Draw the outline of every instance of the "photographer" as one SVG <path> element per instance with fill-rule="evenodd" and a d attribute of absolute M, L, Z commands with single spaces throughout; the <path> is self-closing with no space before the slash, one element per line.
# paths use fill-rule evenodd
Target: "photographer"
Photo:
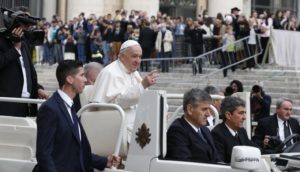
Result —
<path fill-rule="evenodd" d="M 271 101 L 271 97 L 264 92 L 261 86 L 257 85 L 255 85 L 252 87 L 251 96 L 251 100 L 250 98 L 251 106 L 251 113 L 252 119 L 253 121 L 257 121 L 263 118 L 270 116 L 270 109 Z"/>
<path fill-rule="evenodd" d="M 0 34 L 0 97 L 32 98 L 47 98 L 48 95 L 37 82 L 37 75 L 34 67 L 32 63 L 32 58 L 31 53 L 29 47 L 27 35 L 29 35 L 30 24 L 26 23 L 22 23 L 22 20 L 18 20 L 14 19 L 12 24 L 10 26 L 6 23 L 7 31 Z M 0 102 L 0 115 L 19 116 L 24 117 L 29 115 L 35 115 L 37 111 L 36 105 L 30 105 L 28 104 Z M 18 15 L 16 16 L 22 15 L 24 18 L 29 16 L 27 8 L 21 7 L 17 9 L 17 13 L 13 12 Z"/>

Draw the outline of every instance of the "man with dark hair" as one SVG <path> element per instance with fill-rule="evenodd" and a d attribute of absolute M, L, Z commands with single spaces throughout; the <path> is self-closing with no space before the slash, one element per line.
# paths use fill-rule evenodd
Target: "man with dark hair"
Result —
<path fill-rule="evenodd" d="M 215 142 L 219 157 L 226 163 L 231 163 L 231 155 L 233 147 L 238 145 L 257 146 L 250 141 L 247 135 L 246 131 L 243 127 L 243 123 L 246 118 L 245 113 L 246 115 L 245 103 L 242 99 L 235 97 L 226 97 L 223 101 L 221 107 L 221 114 L 223 118 L 223 123 L 217 125 L 211 132 Z"/>
<path fill-rule="evenodd" d="M 82 63 L 70 60 L 64 60 L 58 66 L 56 72 L 56 76 L 59 84 L 59 88 L 50 99 L 43 103 L 39 110 L 37 118 L 37 150 L 36 155 L 38 163 L 33 172 L 44 172 L 46 171 L 51 172 L 94 172 L 93 167 L 102 170 L 106 167 L 118 166 L 120 162 L 119 156 L 111 155 L 106 158 L 91 154 L 91 150 L 90 145 L 84 130 L 78 118 L 73 105 L 73 99 L 77 94 L 81 93 L 84 88 L 86 80 Z"/>
<path fill-rule="evenodd" d="M 258 121 L 263 118 L 270 116 L 271 98 L 271 96 L 267 95 L 263 89 L 263 87 L 257 84 L 252 87 L 251 94 L 250 102 L 251 106 L 251 112 L 252 120 L 254 121 Z"/>
<path fill-rule="evenodd" d="M 26 23 L 20 23 L 20 26 L 15 28 L 9 33 L 4 34 L 3 32 L 0 36 L 0 97 L 30 98 L 48 98 L 48 94 L 44 91 L 42 86 L 38 84 L 37 79 L 37 75 L 34 67 L 32 61 L 32 56 L 28 42 L 28 38 L 26 33 L 30 32 L 30 26 Z M 18 103 L 0 102 L 0 115 L 5 115 L 23 117 L 31 115 L 31 116 L 35 116 L 37 112 L 37 106 L 32 104 Z M 24 14 L 29 15 L 28 8 L 20 7 L 16 8 L 20 14 Z"/>
<path fill-rule="evenodd" d="M 190 36 L 191 45 L 191 49 L 193 57 L 195 57 L 195 58 L 202 54 L 203 54 L 203 43 L 204 45 L 203 35 L 207 33 L 199 23 L 200 22 L 196 21 L 194 23 L 187 34 Z M 194 59 L 196 60 L 193 65 L 193 73 L 195 76 L 197 72 L 202 73 L 202 58 L 198 58 L 200 59 Z"/>
<path fill-rule="evenodd" d="M 145 59 L 150 58 L 151 54 L 152 51 L 154 50 L 156 34 L 151 28 L 150 30 L 150 24 L 147 20 L 145 23 L 145 26 L 141 29 L 139 38 L 138 42 L 140 43 L 143 53 L 142 54 L 142 59 Z M 141 62 L 141 68 L 140 66 L 141 71 L 145 71 L 147 72 L 149 71 L 150 61 L 143 61 L 145 62 Z"/>
<path fill-rule="evenodd" d="M 167 135 L 167 153 L 166 158 L 177 160 L 187 161 L 204 162 L 208 162 L 213 163 L 219 161 L 216 148 L 209 130 L 205 127 L 207 123 L 207 118 L 210 112 L 209 111 L 210 105 L 212 100 L 209 94 L 202 90 L 198 89 L 192 89 L 184 94 L 183 103 L 184 116 L 174 121 L 168 130 Z"/>
<path fill-rule="evenodd" d="M 299 122 L 295 119 L 291 117 L 292 108 L 293 104 L 292 100 L 285 98 L 281 98 L 276 104 L 276 113 L 273 115 L 262 119 L 258 121 L 258 124 L 255 130 L 255 133 L 252 139 L 255 143 L 259 145 L 263 150 L 263 153 L 277 153 L 275 149 L 276 149 L 275 145 L 271 145 L 270 142 L 270 137 L 272 136 L 276 137 L 282 141 L 286 138 L 292 134 L 300 134 L 300 129 Z"/>

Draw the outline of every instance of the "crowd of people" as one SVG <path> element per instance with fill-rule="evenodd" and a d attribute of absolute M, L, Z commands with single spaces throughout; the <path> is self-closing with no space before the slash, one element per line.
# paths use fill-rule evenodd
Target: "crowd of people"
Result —
<path fill-rule="evenodd" d="M 265 51 L 270 35 L 270 29 L 300 30 L 296 17 L 292 15 L 289 10 L 283 11 L 278 11 L 274 14 L 263 11 L 261 14 L 256 11 L 252 11 L 251 16 L 248 17 L 241 13 L 239 8 L 235 7 L 227 14 L 218 13 L 217 16 L 209 16 L 206 10 L 200 15 L 196 19 L 170 16 L 158 12 L 156 16 L 148 16 L 146 12 L 134 10 L 130 12 L 122 9 L 116 10 L 114 15 L 110 14 L 99 16 L 92 14 L 88 16 L 82 13 L 65 23 L 58 15 L 54 15 L 52 21 L 41 20 L 36 27 L 42 29 L 46 32 L 44 44 L 36 47 L 36 59 L 37 63 L 45 63 L 52 64 L 60 61 L 64 59 L 76 59 L 84 63 L 91 61 L 96 61 L 106 65 L 116 60 L 119 50 L 121 44 L 127 40 L 136 40 L 141 44 L 143 51 L 142 59 L 151 58 L 164 58 L 186 56 L 198 56 L 203 53 L 223 46 L 222 52 L 211 59 L 209 63 L 218 64 L 224 67 L 256 53 L 259 38 L 262 45 L 262 50 Z M 255 67 L 255 63 L 261 64 L 263 60 L 264 52 L 256 59 L 252 58 L 238 67 L 251 69 Z M 187 51 L 183 54 L 177 52 L 178 46 L 177 41 L 184 39 Z M 160 67 L 162 72 L 169 72 L 169 60 L 162 60 Z M 150 61 L 144 61 L 141 66 L 140 71 L 149 71 Z M 197 63 L 198 65 L 194 73 L 202 73 L 202 60 L 198 59 Z M 244 38 L 250 36 L 248 39 L 239 44 L 235 44 L 235 41 Z M 227 70 L 224 70 L 224 77 L 227 77 Z M 231 70 L 234 72 L 236 67 L 234 65 Z"/>
<path fill-rule="evenodd" d="M 142 63 L 143 55 L 148 53 L 151 57 L 151 48 L 155 48 L 161 58 L 172 56 L 173 35 L 188 35 L 192 44 L 192 52 L 202 53 L 203 49 L 197 46 L 203 44 L 203 35 L 209 33 L 200 22 L 209 20 L 206 15 L 201 19 L 194 21 L 188 19 L 187 25 L 184 24 L 183 17 L 179 17 L 177 22 L 173 22 L 169 16 L 153 16 L 148 22 L 146 13 L 131 13 L 128 21 L 126 11 L 118 10 L 115 17 L 108 15 L 98 20 L 94 14 L 87 20 L 82 12 L 78 18 L 66 25 L 56 16 L 49 27 L 42 21 L 37 25 L 47 31 L 43 52 L 43 63 L 59 63 L 56 70 L 56 76 L 59 86 L 58 90 L 49 98 L 37 81 L 36 72 L 32 63 L 28 43 L 24 34 L 29 25 L 22 25 L 12 30 L 13 39 L 6 37 L 0 38 L 0 47 L 1 57 L 0 66 L 2 83 L 0 87 L 1 96 L 31 98 L 43 98 L 48 99 L 40 108 L 37 115 L 37 163 L 34 172 L 55 170 L 60 171 L 92 171 L 93 167 L 102 170 L 106 167 L 119 166 L 121 159 L 115 155 L 104 157 L 92 154 L 90 146 L 84 130 L 76 114 L 76 98 L 83 91 L 86 84 L 94 85 L 94 90 L 89 98 L 89 102 L 114 103 L 119 105 L 124 109 L 128 133 L 128 142 L 130 144 L 132 127 L 135 119 L 135 112 L 139 98 L 147 89 L 156 83 L 159 76 L 158 71 L 154 70 L 146 74 L 143 79 L 137 71 L 141 66 L 145 72 L 149 70 L 149 63 Z M 209 86 L 202 90 L 197 88 L 189 90 L 184 94 L 183 101 L 184 115 L 172 123 L 167 133 L 167 153 L 166 158 L 178 160 L 217 163 L 221 162 L 230 163 L 232 148 L 237 145 L 244 145 L 257 147 L 264 153 L 275 153 L 279 152 L 270 141 L 275 137 L 282 141 L 293 133 L 300 134 L 299 122 L 290 116 L 293 104 L 292 100 L 283 98 L 277 102 L 275 114 L 270 116 L 271 97 L 266 94 L 261 83 L 255 84 L 251 91 L 251 119 L 259 122 L 251 141 L 248 137 L 246 131 L 243 127 L 243 123 L 246 119 L 246 104 L 242 99 L 230 96 L 236 92 L 243 92 L 243 84 L 237 80 L 233 80 L 223 93 L 213 86 Z M 226 30 L 224 35 L 215 35 L 225 46 L 224 51 L 230 58 L 229 62 L 220 62 L 226 65 L 236 60 L 238 54 L 232 42 L 236 39 L 246 36 L 253 29 L 255 19 L 254 14 L 249 21 L 242 15 L 238 15 L 239 9 L 233 8 L 230 15 L 225 16 L 225 22 L 218 22 Z M 32 112 L 32 105 L 19 106 L 14 103 L 0 103 L 4 112 L 0 115 L 25 116 Z M 209 109 L 212 103 L 218 111 L 223 122 L 219 124 L 215 124 L 215 118 Z M 267 34 L 265 23 L 257 26 L 255 33 L 261 31 L 261 39 L 263 34 Z M 162 65 L 163 72 L 168 72 L 169 65 L 166 60 Z M 198 72 L 201 72 L 201 60 L 198 60 Z M 216 125 L 211 132 L 207 127 Z M 272 19 L 266 18 L 266 22 L 270 24 Z M 90 60 L 88 56 L 87 46 L 90 50 Z M 99 63 L 106 65 L 103 70 Z M 27 10 L 19 9 L 29 15 Z M 83 66 L 88 61 L 94 62 Z M 10 79 L 3 79 L 9 75 Z M 221 20 L 220 16 L 215 21 Z M 253 27 L 247 29 L 248 25 Z M 146 38 L 157 38 L 152 40 Z M 129 32 L 132 26 L 133 31 Z"/>

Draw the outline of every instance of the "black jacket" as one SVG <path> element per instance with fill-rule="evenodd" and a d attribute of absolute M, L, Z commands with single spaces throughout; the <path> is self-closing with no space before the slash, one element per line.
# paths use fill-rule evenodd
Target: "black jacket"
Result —
<path fill-rule="evenodd" d="M 205 162 L 214 163 L 220 161 L 218 157 L 214 142 L 208 128 L 204 127 L 201 128 L 204 136 L 208 143 L 203 142 L 198 134 L 186 121 L 183 116 L 182 118 L 175 120 L 168 130 L 167 135 L 167 153 L 166 158 L 176 160 L 186 161 L 201 162 Z"/>
<path fill-rule="evenodd" d="M 23 80 L 23 76 L 20 59 L 19 60 L 20 55 L 11 42 L 7 38 L 0 37 L 0 97 L 12 97 L 21 98 L 24 79 Z M 22 57 L 28 59 L 28 68 L 26 68 L 26 73 L 30 74 L 31 82 L 27 85 L 31 85 L 30 92 L 31 95 L 30 98 L 37 98 L 37 90 L 42 87 L 38 85 L 37 80 L 37 75 L 34 67 L 32 62 L 31 55 L 27 42 L 22 42 L 22 46 L 21 50 L 22 54 Z M 24 116 L 28 115 L 28 107 L 26 104 L 12 103 L 8 103 L 0 102 L 0 115 L 20 116 Z M 35 115 L 37 111 L 36 106 L 32 106 L 30 110 L 31 114 Z"/>
<path fill-rule="evenodd" d="M 244 128 L 240 128 L 238 132 L 238 138 L 235 138 L 230 132 L 226 126 L 224 122 L 220 124 L 219 124 L 215 127 L 214 128 L 211 133 L 212 135 L 217 148 L 220 159 L 226 163 L 230 163 L 231 161 L 231 155 L 233 147 L 239 145 L 251 146 L 258 147 L 257 145 L 250 140 L 249 139 L 245 129 Z"/>
<path fill-rule="evenodd" d="M 79 121 L 81 136 L 81 141 L 74 130 L 74 126 L 71 119 L 68 111 L 63 100 L 56 91 L 51 98 L 44 103 L 42 105 L 39 110 L 39 113 L 37 117 L 37 148 L 36 155 L 38 163 L 33 172 L 81 172 L 80 159 L 80 151 L 83 159 L 83 167 L 85 172 L 93 172 L 95 168 L 102 170 L 106 167 L 107 162 L 107 158 L 98 156 L 91 153 L 91 148 L 87 137 L 85 132 Z"/>
<path fill-rule="evenodd" d="M 275 114 L 266 118 L 264 118 L 258 121 L 258 124 L 255 130 L 255 133 L 253 137 L 252 136 L 252 140 L 262 148 L 264 153 L 272 153 L 272 150 L 267 149 L 269 148 L 264 148 L 263 146 L 263 142 L 265 135 L 274 136 L 278 136 L 278 128 L 279 130 L 278 124 L 277 115 L 275 112 Z M 292 131 L 293 134 L 300 134 L 300 128 L 299 123 L 296 119 L 292 118 L 289 118 L 288 122 Z"/>

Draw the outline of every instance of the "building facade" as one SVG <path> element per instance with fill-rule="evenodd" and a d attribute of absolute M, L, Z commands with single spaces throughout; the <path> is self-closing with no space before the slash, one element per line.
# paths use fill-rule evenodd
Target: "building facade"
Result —
<path fill-rule="evenodd" d="M 79 14 L 79 13 L 84 12 L 87 14 L 93 13 L 97 15 L 104 15 L 108 13 L 114 14 L 116 9 L 137 10 L 147 11 L 148 16 L 155 15 L 159 10 L 172 16 L 182 16 L 195 18 L 203 13 L 204 10 L 208 10 L 208 14 L 213 17 L 220 12 L 223 14 L 230 13 L 230 9 L 233 7 L 237 7 L 241 9 L 241 12 L 248 16 L 250 15 L 251 11 L 255 9 L 260 12 L 267 9 L 270 12 L 274 12 L 277 10 L 289 10 L 300 19 L 299 8 L 300 10 L 300 4 L 299 0 L 228 0 L 224 1 L 216 0 L 90 0 L 86 1 L 78 0 L 2 0 L 2 7 L 11 8 L 17 6 L 29 6 L 32 14 L 39 17 L 46 17 L 46 19 L 51 20 L 53 14 L 59 14 L 63 19 L 67 20 L 71 19 Z"/>

